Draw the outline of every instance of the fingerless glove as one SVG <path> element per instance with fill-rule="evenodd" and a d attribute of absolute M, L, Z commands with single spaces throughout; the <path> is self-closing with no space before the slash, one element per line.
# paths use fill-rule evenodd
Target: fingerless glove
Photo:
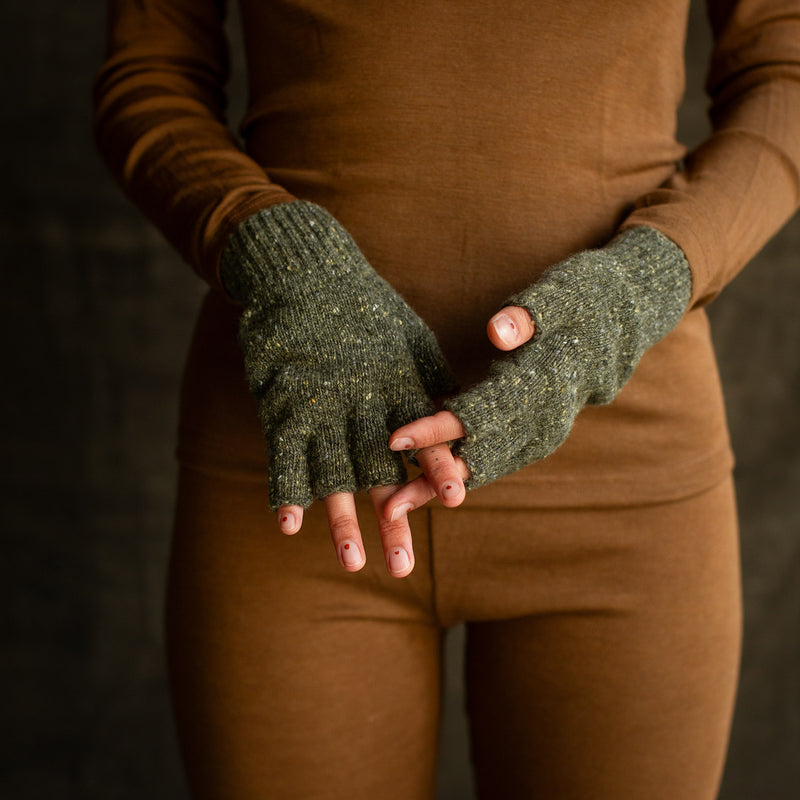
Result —
<path fill-rule="evenodd" d="M 504 305 L 525 307 L 530 313 L 535 327 L 533 339 L 492 364 L 488 379 L 444 403 L 462 422 L 467 435 L 454 446 L 454 452 L 463 458 L 471 473 L 467 489 L 478 487 L 552 454 L 566 439 L 578 414 L 585 405 L 610 403 L 632 374 L 643 354 L 677 325 L 685 311 L 691 294 L 691 272 L 681 249 L 667 237 L 652 228 L 638 227 L 621 234 L 604 248 L 582 252 L 547 270 L 536 284 L 508 299 Z"/>
<path fill-rule="evenodd" d="M 347 231 L 326 211 L 313 203 L 297 201 L 271 207 L 248 218 L 230 238 L 222 255 L 220 273 L 225 290 L 243 306 L 239 334 L 249 386 L 256 399 L 268 451 L 270 504 L 273 509 L 288 504 L 307 506 L 315 499 L 340 491 L 352 491 L 401 482 L 407 479 L 401 456 L 388 450 L 389 431 L 434 411 L 433 397 L 453 390 L 453 379 L 432 332 L 393 288 L 373 270 Z"/>

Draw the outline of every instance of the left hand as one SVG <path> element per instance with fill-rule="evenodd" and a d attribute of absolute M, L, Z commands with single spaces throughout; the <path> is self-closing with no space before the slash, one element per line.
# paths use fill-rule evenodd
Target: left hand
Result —
<path fill-rule="evenodd" d="M 464 480 L 470 477 L 469 471 L 463 459 L 453 456 L 448 443 L 466 435 L 460 420 L 451 411 L 441 411 L 436 414 L 421 418 L 396 430 L 390 437 L 390 450 L 401 451 L 419 448 L 415 458 L 424 473 L 391 494 L 383 509 L 383 516 L 387 521 L 399 522 L 411 511 L 438 497 L 445 507 L 456 507 L 462 503 L 466 495 Z M 494 346 L 503 351 L 510 351 L 529 341 L 535 332 L 528 310 L 517 306 L 507 306 L 492 317 L 487 326 L 487 335 Z"/>
<path fill-rule="evenodd" d="M 550 455 L 566 440 L 583 406 L 611 403 L 630 378 L 644 353 L 672 330 L 681 320 L 692 296 L 692 272 L 680 247 L 658 230 L 637 226 L 618 235 L 603 248 L 579 252 L 545 271 L 535 283 L 513 297 L 489 323 L 489 335 L 496 347 L 515 351 L 492 363 L 487 379 L 445 402 L 446 412 L 405 425 L 390 437 L 390 448 L 403 450 L 458 439 L 453 451 L 464 459 L 463 465 L 441 449 L 433 465 L 427 453 L 418 458 L 425 474 L 420 484 L 396 492 L 383 511 L 389 520 L 437 495 L 444 499 L 447 488 L 459 497 L 445 505 L 457 505 L 463 498 L 461 479 L 467 476 L 469 489 L 482 486 Z M 530 314 L 524 331 L 516 324 L 510 313 Z"/>

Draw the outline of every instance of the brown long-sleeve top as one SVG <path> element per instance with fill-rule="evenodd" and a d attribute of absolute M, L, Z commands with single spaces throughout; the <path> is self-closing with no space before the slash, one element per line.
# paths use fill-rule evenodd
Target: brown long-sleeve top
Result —
<path fill-rule="evenodd" d="M 714 131 L 691 153 L 676 140 L 676 113 L 683 91 L 683 52 L 689 0 L 541 0 L 393 0 L 240 0 L 251 94 L 241 130 L 247 153 L 238 148 L 224 118 L 227 51 L 222 0 L 109 0 L 109 53 L 96 82 L 96 130 L 101 150 L 124 189 L 213 288 L 195 339 L 184 398 L 182 447 L 185 453 L 213 450 L 261 461 L 263 453 L 253 411 L 247 403 L 229 308 L 218 298 L 217 262 L 227 237 L 243 219 L 261 208 L 297 197 L 322 203 L 350 230 L 369 260 L 430 324 L 464 384 L 481 378 L 493 354 L 485 338 L 485 322 L 509 294 L 533 282 L 545 267 L 584 247 L 603 245 L 618 229 L 643 224 L 659 228 L 682 247 L 693 271 L 693 307 L 676 330 L 647 353 L 630 382 L 611 406 L 583 410 L 567 443 L 554 455 L 469 496 L 473 502 L 537 505 L 649 502 L 695 492 L 723 477 L 731 462 L 723 405 L 703 306 L 733 277 L 800 205 L 800 0 L 708 0 L 714 43 L 707 83 Z"/>

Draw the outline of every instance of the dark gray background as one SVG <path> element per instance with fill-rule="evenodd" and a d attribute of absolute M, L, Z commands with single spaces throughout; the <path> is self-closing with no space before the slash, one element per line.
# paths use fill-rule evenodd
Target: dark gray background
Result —
<path fill-rule="evenodd" d="M 2 494 L 3 682 L 0 796 L 18 798 L 185 798 L 167 702 L 162 655 L 161 610 L 175 472 L 172 454 L 177 382 L 202 285 L 119 194 L 94 154 L 89 125 L 91 77 L 102 57 L 104 9 L 102 1 L 31 0 L 4 4 L 0 21 L 3 110 L 0 199 L 2 363 Z M 711 308 L 738 465 L 746 619 L 742 681 L 722 798 L 733 800 L 797 798 L 800 772 L 800 455 L 798 428 L 800 392 L 800 220 L 796 216 Z M 440 797 L 470 798 L 459 693 L 458 630 L 449 637 L 450 676 Z M 682 120 L 684 141 L 697 142 L 705 130 L 702 80 L 708 39 L 701 9 L 694 9 L 689 49 L 689 93 Z"/>

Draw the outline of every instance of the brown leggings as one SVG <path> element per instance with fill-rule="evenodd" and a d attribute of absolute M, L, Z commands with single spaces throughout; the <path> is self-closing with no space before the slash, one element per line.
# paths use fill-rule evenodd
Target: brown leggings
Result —
<path fill-rule="evenodd" d="M 426 508 L 411 515 L 417 563 L 412 576 L 398 580 L 387 575 L 366 500 L 359 508 L 369 563 L 361 573 L 347 574 L 337 565 L 321 503 L 310 510 L 301 534 L 282 537 L 267 508 L 263 482 L 182 468 L 167 603 L 169 668 L 178 731 L 193 798 L 252 800 L 419 800 L 433 797 L 441 692 L 442 629 L 466 621 L 468 706 L 476 781 L 480 798 L 556 800 L 710 800 L 716 796 L 726 748 L 737 678 L 741 620 L 735 504 L 730 481 L 684 501 L 633 508 L 512 511 L 479 507 L 479 492 L 461 509 Z"/>

